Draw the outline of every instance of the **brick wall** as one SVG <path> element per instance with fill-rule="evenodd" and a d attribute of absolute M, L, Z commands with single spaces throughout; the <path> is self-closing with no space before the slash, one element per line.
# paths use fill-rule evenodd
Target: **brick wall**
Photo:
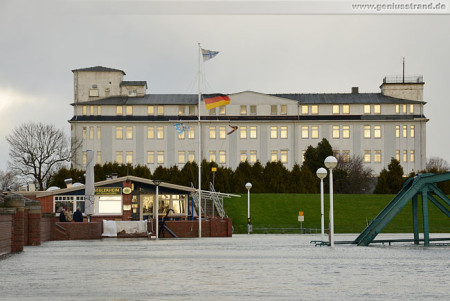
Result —
<path fill-rule="evenodd" d="M 55 226 L 55 231 L 54 240 L 79 240 L 102 239 L 102 224 L 97 222 L 85 223 L 81 223 L 69 222 L 63 223 L 57 222 Z"/>
<path fill-rule="evenodd" d="M 215 218 L 210 220 L 202 221 L 202 237 L 232 237 L 232 220 L 229 218 Z M 198 221 L 166 221 L 166 226 L 175 233 L 178 237 L 183 238 L 194 237 L 198 237 Z M 165 237 L 171 237 L 170 233 L 166 232 Z"/>
<path fill-rule="evenodd" d="M 44 242 L 53 240 L 55 224 L 55 219 L 54 214 L 42 214 L 42 216 L 40 220 L 40 239 L 41 243 Z"/>
<path fill-rule="evenodd" d="M 0 212 L 0 255 L 2 255 L 7 254 L 11 252 L 12 228 L 12 214 L 4 212 Z"/>

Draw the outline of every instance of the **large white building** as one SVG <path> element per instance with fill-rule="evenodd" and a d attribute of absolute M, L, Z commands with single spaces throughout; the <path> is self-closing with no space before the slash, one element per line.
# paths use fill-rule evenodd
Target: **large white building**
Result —
<path fill-rule="evenodd" d="M 349 94 L 266 94 L 250 91 L 230 94 L 231 104 L 207 111 L 202 103 L 200 108 L 201 124 L 202 158 L 233 169 L 242 161 L 256 162 L 281 161 L 289 170 L 297 163 L 302 163 L 304 153 L 309 145 L 316 147 L 323 137 L 328 140 L 336 153 L 347 158 L 353 155 L 360 155 L 377 174 L 388 165 L 392 157 L 397 158 L 402 164 L 405 174 L 424 169 L 426 160 L 426 124 L 428 120 L 424 115 L 423 88 L 424 84 L 422 76 L 384 78 L 380 93 L 361 93 L 354 87 Z M 197 161 L 198 143 L 198 94 L 147 94 L 147 81 L 124 81 L 125 71 L 98 66 L 74 70 L 74 115 L 70 121 L 72 138 L 82 140 L 82 145 L 73 162 L 74 168 L 85 168 L 86 150 L 94 150 L 96 163 L 114 162 L 146 165 L 153 171 L 159 164 L 167 167 L 178 165 L 181 169 L 187 161 Z M 182 123 L 186 130 L 179 134 L 175 128 L 174 123 Z M 238 130 L 228 136 L 231 126 L 239 126 Z"/>

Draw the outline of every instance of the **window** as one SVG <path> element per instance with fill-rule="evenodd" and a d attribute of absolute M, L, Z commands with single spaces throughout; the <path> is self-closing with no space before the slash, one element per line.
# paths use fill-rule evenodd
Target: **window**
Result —
<path fill-rule="evenodd" d="M 154 151 L 148 151 L 147 154 L 147 163 L 150 164 L 154 164 L 155 162 L 155 155 Z"/>
<path fill-rule="evenodd" d="M 116 106 L 116 115 L 122 115 L 123 113 L 123 107 L 121 106 Z"/>
<path fill-rule="evenodd" d="M 404 161 L 406 164 L 407 160 L 407 150 L 403 150 L 402 155 L 403 159 L 403 163 Z"/>
<path fill-rule="evenodd" d="M 164 164 L 164 151 L 157 151 L 157 163 L 160 164 Z"/>
<path fill-rule="evenodd" d="M 334 139 L 340 138 L 340 126 L 333 126 L 332 129 L 332 138 L 336 138 Z"/>
<path fill-rule="evenodd" d="M 87 115 L 87 106 L 82 106 L 82 115 L 85 116 Z"/>
<path fill-rule="evenodd" d="M 156 128 L 157 134 L 157 139 L 162 140 L 160 139 L 164 139 L 164 128 L 163 126 L 159 126 Z"/>
<path fill-rule="evenodd" d="M 216 160 L 216 151 L 209 151 L 209 162 L 215 162 Z"/>
<path fill-rule="evenodd" d="M 216 127 L 214 126 L 209 126 L 209 139 L 216 139 Z"/>
<path fill-rule="evenodd" d="M 304 139 L 308 139 L 309 137 L 309 127 L 307 126 L 302 126 L 301 129 L 301 137 Z"/>
<path fill-rule="evenodd" d="M 247 113 L 247 106 L 243 105 L 241 105 L 240 108 L 240 114 L 242 115 L 246 115 Z"/>
<path fill-rule="evenodd" d="M 94 128 L 95 127 L 91 126 L 89 128 L 89 139 L 92 140 L 94 139 Z"/>
<path fill-rule="evenodd" d="M 250 163 L 256 163 L 257 159 L 257 151 L 255 150 L 250 150 Z"/>
<path fill-rule="evenodd" d="M 157 106 L 157 115 L 160 116 L 164 115 L 164 106 Z"/>
<path fill-rule="evenodd" d="M 410 162 L 414 162 L 415 160 L 415 151 L 414 150 L 410 150 Z"/>
<path fill-rule="evenodd" d="M 288 161 L 288 151 L 286 150 L 281 150 L 280 153 L 280 159 L 281 163 L 287 163 Z"/>
<path fill-rule="evenodd" d="M 226 115 L 226 106 L 220 106 L 219 109 L 219 115 Z"/>
<path fill-rule="evenodd" d="M 319 126 L 311 126 L 311 138 L 315 139 L 319 138 Z"/>
<path fill-rule="evenodd" d="M 94 115 L 94 107 L 92 104 L 90 107 L 90 114 L 91 116 Z"/>
<path fill-rule="evenodd" d="M 257 137 L 257 127 L 255 126 L 250 126 L 250 139 L 256 139 Z"/>
<path fill-rule="evenodd" d="M 84 127 L 82 129 L 82 136 L 83 140 L 86 140 L 87 138 L 87 129 L 88 128 Z"/>
<path fill-rule="evenodd" d="M 334 114 L 338 114 L 340 113 L 340 109 L 339 105 L 333 105 L 332 108 L 332 113 Z"/>
<path fill-rule="evenodd" d="M 412 125 L 410 127 L 410 137 L 413 138 L 415 137 L 415 127 L 416 126 Z"/>
<path fill-rule="evenodd" d="M 101 106 L 97 106 L 97 115 L 100 116 L 101 114 Z"/>
<path fill-rule="evenodd" d="M 380 163 L 381 161 L 381 150 L 375 150 L 374 153 L 374 162 L 376 163 Z"/>
<path fill-rule="evenodd" d="M 131 151 L 127 151 L 126 154 L 126 163 L 128 164 L 132 164 L 133 162 L 133 152 Z"/>
<path fill-rule="evenodd" d="M 281 105 L 280 108 L 280 114 L 283 115 L 287 115 L 287 105 Z"/>
<path fill-rule="evenodd" d="M 276 115 L 278 114 L 277 105 L 271 105 L 271 115 Z"/>
<path fill-rule="evenodd" d="M 226 151 L 222 150 L 220 151 L 219 152 L 219 163 L 221 164 L 225 164 L 226 162 Z"/>
<path fill-rule="evenodd" d="M 115 161 L 120 164 L 123 163 L 123 152 L 121 151 L 116 151 L 116 159 Z"/>
<path fill-rule="evenodd" d="M 287 126 L 281 126 L 280 129 L 280 138 L 283 139 L 287 139 L 288 137 L 288 130 Z"/>
<path fill-rule="evenodd" d="M 250 115 L 256 115 L 257 113 L 257 109 L 256 105 L 250 105 Z"/>
<path fill-rule="evenodd" d="M 349 162 L 350 158 L 350 150 L 343 150 L 343 153 L 342 157 L 344 162 Z"/>
<path fill-rule="evenodd" d="M 241 126 L 239 131 L 240 133 L 240 138 L 242 139 L 246 139 L 247 137 L 247 126 Z"/>
<path fill-rule="evenodd" d="M 342 138 L 348 139 L 349 137 L 350 139 L 350 126 L 342 126 Z"/>
<path fill-rule="evenodd" d="M 128 92 L 130 97 L 133 97 L 137 95 L 137 90 L 129 90 Z"/>
<path fill-rule="evenodd" d="M 400 113 L 400 105 L 396 104 L 398 105 L 395 105 L 395 113 L 398 114 Z"/>
<path fill-rule="evenodd" d="M 209 111 L 209 115 L 214 116 L 216 115 L 216 108 L 213 108 L 208 110 Z"/>
<path fill-rule="evenodd" d="M 270 129 L 270 137 L 271 139 L 275 139 L 277 138 L 277 134 L 278 130 L 276 126 L 271 126 Z"/>
<path fill-rule="evenodd" d="M 122 196 L 110 195 L 106 196 L 99 196 L 98 207 L 98 212 L 99 214 L 110 215 L 121 215 L 122 213 Z"/>
<path fill-rule="evenodd" d="M 133 127 L 126 127 L 126 139 L 130 140 L 133 139 Z"/>
<path fill-rule="evenodd" d="M 116 139 L 123 139 L 123 127 L 116 127 Z"/>
<path fill-rule="evenodd" d="M 318 105 L 311 105 L 311 114 L 313 114 L 317 115 L 318 113 Z"/>
<path fill-rule="evenodd" d="M 154 115 L 155 113 L 155 107 L 153 106 L 149 106 L 147 107 L 148 115 Z"/>
<path fill-rule="evenodd" d="M 277 162 L 278 160 L 278 154 L 277 150 L 272 150 L 271 153 L 271 162 Z"/>
<path fill-rule="evenodd" d="M 365 125 L 364 128 L 364 138 L 371 138 L 371 126 L 369 125 Z"/>
<path fill-rule="evenodd" d="M 101 140 L 101 128 L 99 125 L 97 128 L 97 140 Z"/>
<path fill-rule="evenodd" d="M 154 139 L 155 137 L 154 126 L 149 126 L 147 132 L 147 138 L 150 139 Z"/>
<path fill-rule="evenodd" d="M 381 138 L 381 126 L 379 125 L 375 125 L 374 128 L 374 138 Z"/>
<path fill-rule="evenodd" d="M 340 158 L 340 154 L 339 150 L 335 149 L 331 150 L 333 151 L 333 155 L 338 161 Z"/>
<path fill-rule="evenodd" d="M 180 140 L 184 140 L 185 138 L 185 131 L 180 132 L 182 133 L 178 133 L 178 139 Z"/>
<path fill-rule="evenodd" d="M 414 106 L 412 103 L 410 106 L 410 114 L 414 114 Z"/>
<path fill-rule="evenodd" d="M 97 151 L 97 164 L 101 164 L 102 162 L 102 153 L 101 151 Z"/>
<path fill-rule="evenodd" d="M 404 125 L 402 126 L 403 138 L 407 138 L 407 125 Z"/>
<path fill-rule="evenodd" d="M 395 130 L 395 136 L 396 138 L 400 138 L 400 125 L 396 125 Z"/>
<path fill-rule="evenodd" d="M 305 160 L 305 156 L 306 150 L 302 150 L 302 159 L 301 157 L 302 164 Z"/>
<path fill-rule="evenodd" d="M 92 97 L 98 97 L 99 95 L 99 91 L 96 87 L 95 89 L 89 89 L 89 96 Z"/>
<path fill-rule="evenodd" d="M 402 113 L 405 114 L 407 113 L 407 106 L 408 105 L 404 104 L 402 106 Z"/>
<path fill-rule="evenodd" d="M 126 115 L 129 116 L 133 115 L 133 107 L 131 106 L 126 106 Z"/>
<path fill-rule="evenodd" d="M 195 115 L 195 110 L 196 106 L 194 105 L 189 105 L 189 115 Z"/>
<path fill-rule="evenodd" d="M 179 106 L 178 109 L 178 115 L 182 115 L 181 116 L 185 115 L 185 106 Z"/>
<path fill-rule="evenodd" d="M 188 130 L 188 139 L 195 139 L 195 128 L 194 126 L 190 126 Z"/>
<path fill-rule="evenodd" d="M 195 161 L 195 152 L 193 151 L 188 151 L 188 158 L 189 162 L 191 162 Z"/>
<path fill-rule="evenodd" d="M 301 114 L 303 115 L 307 115 L 308 113 L 308 105 L 302 105 L 301 108 Z"/>
<path fill-rule="evenodd" d="M 82 160 L 83 165 L 86 165 L 87 163 L 87 152 L 85 151 L 83 151 Z"/>
<path fill-rule="evenodd" d="M 184 164 L 185 162 L 185 152 L 183 151 L 178 151 L 178 163 L 180 164 Z"/>
<path fill-rule="evenodd" d="M 219 129 L 219 139 L 226 139 L 226 127 L 224 126 L 220 126 Z"/>
<path fill-rule="evenodd" d="M 363 159 L 365 163 L 370 163 L 371 161 L 371 152 L 370 150 L 366 150 L 364 151 L 364 155 Z"/>
<path fill-rule="evenodd" d="M 364 114 L 370 114 L 371 112 L 371 106 L 369 105 L 364 105 L 364 109 L 363 110 Z"/>
<path fill-rule="evenodd" d="M 241 149 L 240 154 L 240 160 L 241 162 L 245 162 L 247 159 L 247 151 L 242 151 Z"/>
<path fill-rule="evenodd" d="M 342 113 L 345 114 L 349 114 L 350 112 L 348 103 L 347 105 L 343 105 L 342 108 Z"/>
<path fill-rule="evenodd" d="M 381 106 L 380 104 L 376 104 L 375 106 L 374 104 L 374 114 L 381 114 Z"/>
<path fill-rule="evenodd" d="M 395 153 L 396 153 L 395 156 L 396 160 L 399 161 L 400 161 L 400 150 L 396 150 Z"/>

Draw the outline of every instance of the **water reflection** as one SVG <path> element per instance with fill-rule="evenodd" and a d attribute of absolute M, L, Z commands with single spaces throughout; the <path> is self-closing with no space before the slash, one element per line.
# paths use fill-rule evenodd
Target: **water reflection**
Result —
<path fill-rule="evenodd" d="M 106 239 L 99 241 L 57 241 L 45 243 L 38 247 L 26 247 L 23 253 L 7 257 L 0 261 L 0 300 L 150 300 L 262 300 L 341 299 L 440 299 L 448 297 L 449 263 L 450 247 L 425 247 L 408 244 L 389 246 L 358 247 L 351 245 L 337 245 L 335 249 L 327 247 L 315 247 L 309 242 L 321 236 L 297 235 L 236 235 L 231 238 L 209 238 L 149 241 L 145 239 Z M 349 237 L 338 236 L 338 240 L 352 240 L 356 235 Z"/>

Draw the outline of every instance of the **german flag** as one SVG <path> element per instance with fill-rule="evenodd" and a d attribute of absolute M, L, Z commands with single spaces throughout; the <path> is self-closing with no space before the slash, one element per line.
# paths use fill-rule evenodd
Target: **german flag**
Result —
<path fill-rule="evenodd" d="M 203 96 L 205 103 L 207 111 L 208 110 L 218 107 L 222 106 L 227 105 L 230 103 L 230 99 L 229 96 L 222 94 L 206 94 Z"/>

